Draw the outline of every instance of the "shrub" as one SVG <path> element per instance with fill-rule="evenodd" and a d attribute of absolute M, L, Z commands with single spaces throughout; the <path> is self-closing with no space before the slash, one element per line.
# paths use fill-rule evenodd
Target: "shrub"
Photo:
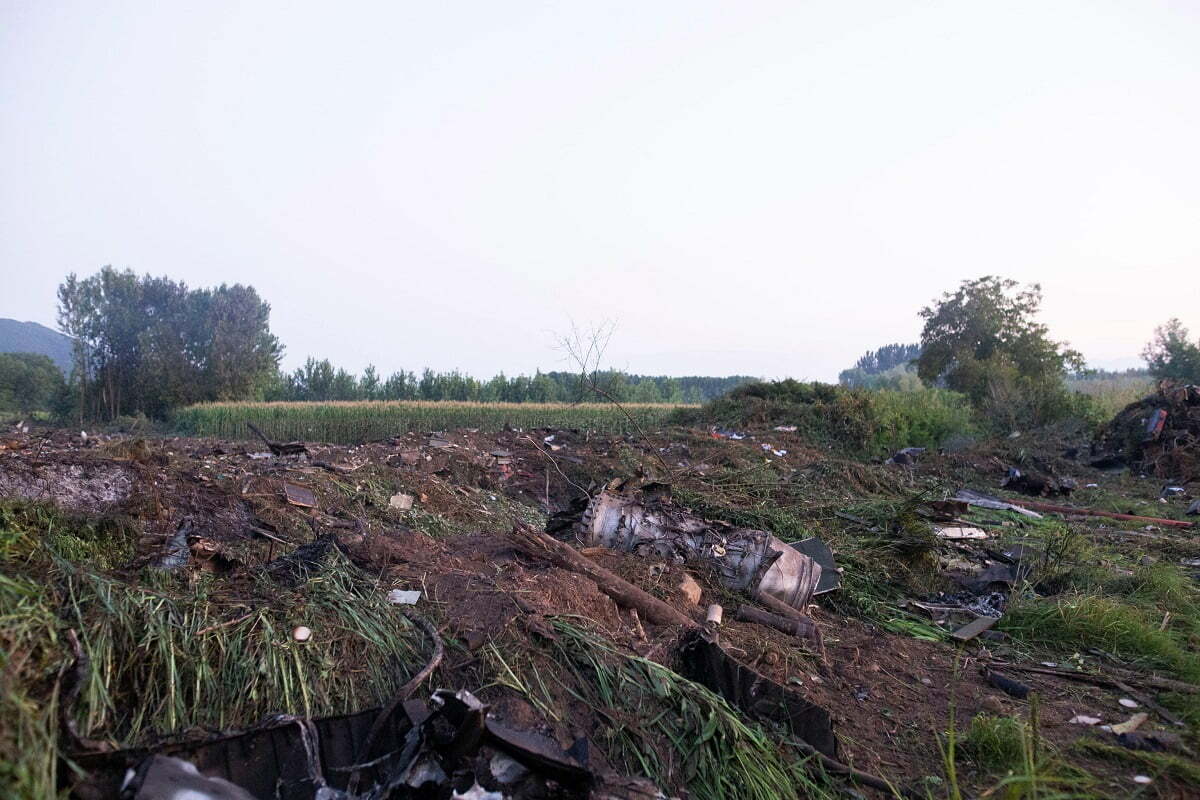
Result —
<path fill-rule="evenodd" d="M 972 411 L 965 397 L 949 390 L 927 389 L 913 392 L 857 389 L 816 382 L 787 381 L 750 383 L 739 387 L 698 409 L 676 414 L 675 421 L 694 424 L 704 422 L 733 427 L 766 428 L 781 425 L 795 425 L 799 433 L 815 443 L 824 444 L 855 454 L 880 455 L 908 446 L 938 447 L 950 435 L 975 433 Z"/>

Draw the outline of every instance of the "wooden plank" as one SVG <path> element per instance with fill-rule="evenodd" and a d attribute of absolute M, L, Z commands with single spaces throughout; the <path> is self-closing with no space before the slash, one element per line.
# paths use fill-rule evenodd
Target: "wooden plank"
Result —
<path fill-rule="evenodd" d="M 974 638 L 983 632 L 991 628 L 998 622 L 999 618 L 995 617 L 981 616 L 960 628 L 952 633 L 952 638 L 958 641 L 966 642 Z"/>

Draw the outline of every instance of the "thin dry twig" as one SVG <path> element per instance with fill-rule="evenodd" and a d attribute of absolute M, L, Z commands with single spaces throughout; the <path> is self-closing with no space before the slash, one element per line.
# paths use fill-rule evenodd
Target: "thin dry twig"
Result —
<path fill-rule="evenodd" d="M 589 491 L 585 488 L 576 483 L 567 476 L 560 467 L 556 459 L 547 451 L 538 444 L 532 436 L 526 435 L 521 438 L 525 439 L 546 458 L 550 465 L 554 467 L 555 471 L 571 486 L 582 493 L 585 497 L 590 495 Z"/>
<path fill-rule="evenodd" d="M 571 335 L 559 337 L 559 346 L 576 364 L 580 370 L 580 400 L 585 392 L 590 392 L 598 395 L 615 406 L 635 429 L 663 469 L 669 483 L 674 481 L 674 472 L 661 454 L 659 449 L 638 422 L 611 392 L 601 387 L 597 378 L 601 361 L 615 328 L 615 323 L 606 322 L 591 329 L 587 337 L 588 341 L 585 348 L 582 334 L 573 323 Z"/>

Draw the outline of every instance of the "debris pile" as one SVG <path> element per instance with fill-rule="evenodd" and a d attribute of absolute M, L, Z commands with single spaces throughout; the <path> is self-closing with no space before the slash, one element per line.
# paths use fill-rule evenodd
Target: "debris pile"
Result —
<path fill-rule="evenodd" d="M 1172 384 L 1164 381 L 1155 393 L 1127 406 L 1104 427 L 1093 446 L 1091 465 L 1098 468 L 1125 466 L 1142 473 L 1185 483 L 1200 478 L 1200 386 Z"/>
<path fill-rule="evenodd" d="M 964 729 L 979 710 L 1018 717 L 1037 692 L 1048 740 L 1064 745 L 1086 729 L 1118 743 L 1165 741 L 1145 676 L 1129 669 L 1115 682 L 1099 684 L 1091 649 L 1085 669 L 1030 667 L 1030 650 L 1015 634 L 1024 601 L 1051 608 L 1030 592 L 1074 567 L 1069 533 L 1078 527 L 1116 537 L 1110 517 L 1140 528 L 1148 519 L 965 490 L 946 500 L 944 468 L 978 456 L 900 450 L 892 465 L 855 461 L 814 448 L 792 424 L 771 430 L 671 429 L 656 442 L 568 430 L 412 433 L 355 446 L 182 438 L 142 439 L 18 429 L 0 441 L 0 717 L 21 722 L 0 733 L 0 758 L 37 771 L 24 794 L 151 798 L 178 789 L 213 798 L 555 797 L 829 800 L 842 780 L 869 798 L 928 793 L 925 779 L 944 765 L 929 736 L 955 707 Z M 1186 554 L 1200 554 L 1175 533 L 1192 522 L 1150 519 L 1159 531 L 1126 531 L 1138 551 L 1167 537 Z M 1119 693 L 1143 705 L 1142 729 L 1100 709 Z M 983 488 L 1008 466 L 995 458 L 956 481 Z M 1190 624 L 1175 607 L 1151 620 L 1161 639 Z M 1018 462 L 1026 474 L 1054 475 L 1044 450 Z M 1113 730 L 1069 722 L 1084 712 Z M 973 792 L 992 778 L 964 770 Z M 1080 483 L 1105 477 L 1079 464 Z"/>

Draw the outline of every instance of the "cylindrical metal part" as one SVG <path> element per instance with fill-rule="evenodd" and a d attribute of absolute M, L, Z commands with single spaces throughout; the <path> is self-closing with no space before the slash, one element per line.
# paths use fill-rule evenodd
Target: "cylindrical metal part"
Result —
<path fill-rule="evenodd" d="M 766 531 L 736 527 L 728 524 L 706 520 L 667 502 L 606 489 L 593 497 L 581 519 L 579 530 L 585 544 L 664 558 L 682 563 L 703 564 L 714 570 L 728 588 L 756 597 L 765 594 L 801 611 L 807 608 L 821 574 L 820 565 Z"/>

